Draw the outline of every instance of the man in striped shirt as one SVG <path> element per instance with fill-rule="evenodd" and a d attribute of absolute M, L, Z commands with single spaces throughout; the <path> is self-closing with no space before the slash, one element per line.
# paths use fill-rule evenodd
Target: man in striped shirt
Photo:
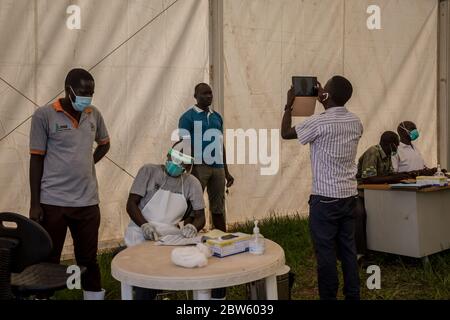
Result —
<path fill-rule="evenodd" d="M 338 289 L 337 254 L 341 259 L 344 278 L 344 294 L 346 299 L 360 299 L 360 293 L 358 269 L 354 236 L 355 228 L 353 214 L 358 194 L 356 177 L 357 169 L 355 162 L 358 144 L 363 132 L 363 127 L 358 117 L 346 109 L 345 105 L 352 95 L 353 89 L 351 83 L 342 76 L 334 76 L 327 83 L 323 89 L 319 83 L 318 89 L 319 93 L 318 98 L 319 102 L 323 104 L 325 112 L 313 116 L 292 128 L 292 107 L 295 98 L 292 87 L 289 91 L 281 128 L 282 139 L 298 139 L 302 145 L 310 144 L 313 181 L 312 193 L 309 200 L 310 210 L 310 229 L 318 263 L 318 278 L 320 298 L 324 300 L 336 299 Z"/>

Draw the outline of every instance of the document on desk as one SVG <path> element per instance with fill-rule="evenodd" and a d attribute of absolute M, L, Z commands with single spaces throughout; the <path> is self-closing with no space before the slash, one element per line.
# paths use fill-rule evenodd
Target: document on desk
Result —
<path fill-rule="evenodd" d="M 202 242 L 203 235 L 202 237 L 202 235 L 192 238 L 186 238 L 180 234 L 178 235 L 167 235 L 159 239 L 156 243 L 156 245 L 173 246 L 180 246 L 195 245 Z"/>
<path fill-rule="evenodd" d="M 419 188 L 423 186 L 416 183 L 398 183 L 396 184 L 390 184 L 390 187 L 393 188 Z"/>

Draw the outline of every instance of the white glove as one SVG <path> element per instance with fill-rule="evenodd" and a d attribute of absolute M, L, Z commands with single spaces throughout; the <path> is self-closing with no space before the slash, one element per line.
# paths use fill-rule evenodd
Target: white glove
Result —
<path fill-rule="evenodd" d="M 192 238 L 196 236 L 197 234 L 197 229 L 194 225 L 190 224 L 188 224 L 184 226 L 183 227 L 181 230 L 181 234 L 186 238 Z"/>
<path fill-rule="evenodd" d="M 159 239 L 159 235 L 156 230 L 154 226 L 149 223 L 146 223 L 141 225 L 141 229 L 143 233 L 145 239 L 148 240 L 156 241 Z"/>

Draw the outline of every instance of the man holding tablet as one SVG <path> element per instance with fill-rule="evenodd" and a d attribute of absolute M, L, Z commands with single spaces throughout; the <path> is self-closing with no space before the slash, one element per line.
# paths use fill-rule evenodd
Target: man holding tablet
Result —
<path fill-rule="evenodd" d="M 287 102 L 281 126 L 281 134 L 283 139 L 298 139 L 302 145 L 310 144 L 313 179 L 312 193 L 309 200 L 310 210 L 309 224 L 318 264 L 318 274 L 319 292 L 321 300 L 336 300 L 339 285 L 337 269 L 337 253 L 341 257 L 344 280 L 344 295 L 347 300 L 353 300 L 360 299 L 359 277 L 354 234 L 355 227 L 353 215 L 358 195 L 356 178 L 357 168 L 355 162 L 358 144 L 363 132 L 363 127 L 359 118 L 354 114 L 348 111 L 345 105 L 352 96 L 353 89 L 351 83 L 345 78 L 341 76 L 333 76 L 323 88 L 317 83 L 317 99 L 325 107 L 325 112 L 313 116 L 292 128 L 292 111 L 295 98 L 294 87 L 289 90 L 287 96 Z"/>

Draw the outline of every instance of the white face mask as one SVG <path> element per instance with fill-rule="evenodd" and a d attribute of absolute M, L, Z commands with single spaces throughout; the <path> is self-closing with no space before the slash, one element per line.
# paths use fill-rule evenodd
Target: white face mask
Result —
<path fill-rule="evenodd" d="M 320 102 L 322 103 L 326 102 L 329 98 L 329 94 L 330 93 L 326 92 L 322 94 L 321 97 Z M 325 98 L 322 97 L 326 96 L 325 97 Z"/>

